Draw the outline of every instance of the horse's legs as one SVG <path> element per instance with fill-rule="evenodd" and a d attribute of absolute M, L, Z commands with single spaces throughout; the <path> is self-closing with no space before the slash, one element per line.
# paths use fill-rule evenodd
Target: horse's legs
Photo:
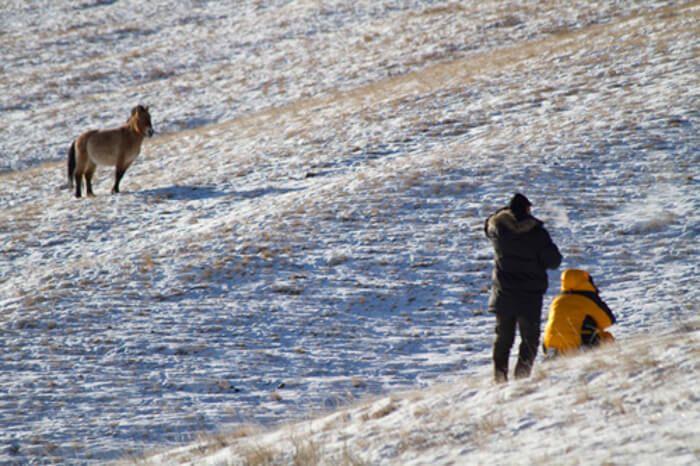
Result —
<path fill-rule="evenodd" d="M 81 188 L 83 176 L 84 175 L 76 170 L 76 171 L 74 175 L 75 195 L 76 198 L 81 198 Z"/>
<path fill-rule="evenodd" d="M 87 168 L 85 172 L 85 179 L 87 195 L 91 197 L 94 197 L 92 186 L 92 178 L 95 172 L 96 168 L 96 164 L 91 161 L 87 161 Z"/>
<path fill-rule="evenodd" d="M 75 197 L 80 198 L 82 194 L 82 184 L 83 178 L 86 172 L 86 169 L 90 163 L 87 154 L 86 135 L 81 135 L 76 141 L 76 152 L 74 172 L 73 174 L 75 183 Z"/>
<path fill-rule="evenodd" d="M 124 175 L 130 164 L 124 164 L 118 163 L 116 167 L 115 178 L 115 182 L 112 190 L 112 194 L 120 193 L 119 186 L 121 180 Z"/>

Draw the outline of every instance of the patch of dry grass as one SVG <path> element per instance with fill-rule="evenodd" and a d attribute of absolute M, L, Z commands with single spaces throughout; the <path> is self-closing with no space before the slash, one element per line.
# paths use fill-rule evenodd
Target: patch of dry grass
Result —
<path fill-rule="evenodd" d="M 418 418 L 425 417 L 431 414 L 432 414 L 432 410 L 427 406 L 423 405 L 418 405 L 413 408 L 412 413 L 413 417 Z"/>
<path fill-rule="evenodd" d="M 320 443 L 312 438 L 300 439 L 292 437 L 291 442 L 293 447 L 292 456 L 292 464 L 295 466 L 316 466 L 320 463 L 323 456 Z"/>
<path fill-rule="evenodd" d="M 612 396 L 602 404 L 605 410 L 617 415 L 623 415 L 627 414 L 627 410 L 625 404 L 623 396 Z"/>
<path fill-rule="evenodd" d="M 595 399 L 594 398 L 593 394 L 589 388 L 585 385 L 581 385 L 575 390 L 574 397 L 574 404 L 578 405 L 587 403 Z"/>
<path fill-rule="evenodd" d="M 350 381 L 351 385 L 355 388 L 361 388 L 366 386 L 366 384 L 365 380 L 360 377 L 356 376 L 352 376 Z"/>
<path fill-rule="evenodd" d="M 377 409 L 373 411 L 369 414 L 369 418 L 374 419 L 380 419 L 385 417 L 399 409 L 399 406 L 393 398 L 391 398 Z"/>
<path fill-rule="evenodd" d="M 243 459 L 243 463 L 247 466 L 269 466 L 273 464 L 277 453 L 275 449 L 269 446 L 254 445 L 250 445 L 245 447 L 241 450 L 240 455 Z"/>
<path fill-rule="evenodd" d="M 435 436 L 428 432 L 421 430 L 410 429 L 408 430 L 404 430 L 399 433 L 399 442 L 396 448 L 399 455 L 403 454 L 409 451 L 424 451 L 436 445 L 436 440 Z"/>
<path fill-rule="evenodd" d="M 506 425 L 505 419 L 502 413 L 497 411 L 493 411 L 478 419 L 472 426 L 470 438 L 476 446 L 483 448 L 488 443 L 488 439 L 504 429 Z"/>
<path fill-rule="evenodd" d="M 332 464 L 338 464 L 338 466 L 370 466 L 371 463 L 362 459 L 358 454 L 351 450 L 347 443 L 344 446 L 339 458 L 337 458 L 337 463 L 334 461 Z"/>
<path fill-rule="evenodd" d="M 431 6 L 424 9 L 421 13 L 421 15 L 429 16 L 436 15 L 448 15 L 463 14 L 467 12 L 467 8 L 465 5 L 458 3 L 452 3 L 445 5 L 441 5 Z"/>

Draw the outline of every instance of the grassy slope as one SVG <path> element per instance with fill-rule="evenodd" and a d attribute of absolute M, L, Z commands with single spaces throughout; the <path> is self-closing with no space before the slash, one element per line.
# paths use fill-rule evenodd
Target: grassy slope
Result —
<path fill-rule="evenodd" d="M 362 403 L 313 420 L 283 426 L 271 431 L 261 431 L 252 426 L 241 427 L 232 432 L 202 438 L 196 445 L 135 462 L 141 464 L 282 464 L 328 465 L 383 464 L 640 464 L 690 464 L 699 458 L 700 417 L 695 409 L 700 398 L 697 386 L 700 355 L 700 327 L 696 320 L 663 335 L 637 337 L 589 353 L 539 364 L 530 379 L 511 383 L 506 386 L 492 385 L 486 373 L 418 391 L 404 392 Z"/>

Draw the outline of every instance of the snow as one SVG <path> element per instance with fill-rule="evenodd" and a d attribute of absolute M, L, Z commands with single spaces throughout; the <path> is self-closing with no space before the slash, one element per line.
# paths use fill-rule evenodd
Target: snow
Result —
<path fill-rule="evenodd" d="M 699 327 L 696 320 L 660 335 L 630 338 L 626 342 L 572 358 L 564 358 L 537 365 L 530 379 L 497 386 L 490 382 L 488 369 L 474 377 L 455 377 L 449 383 L 433 385 L 429 389 L 399 392 L 390 396 L 362 402 L 330 414 L 264 431 L 250 426 L 204 438 L 191 446 L 153 455 L 140 464 L 156 465 L 167 464 L 403 464 L 408 465 L 489 464 L 696 464 L 699 455 L 700 417 L 696 408 L 700 393 L 697 387 Z"/>
<path fill-rule="evenodd" d="M 261 426 L 260 442 L 289 437 L 288 429 L 271 427 L 295 421 L 305 434 L 309 424 L 338 419 L 337 439 L 309 436 L 332 455 L 396 464 L 557 462 L 559 455 L 594 450 L 590 463 L 609 462 L 605 439 L 612 438 L 623 462 L 696 462 L 698 437 L 696 352 L 698 331 L 687 331 L 675 347 L 671 334 L 698 314 L 699 161 L 700 70 L 696 2 L 572 2 L 556 6 L 539 2 L 341 1 L 151 2 L 86 1 L 3 2 L 1 16 L 0 153 L 0 463 L 100 463 L 178 446 L 239 425 Z M 483 221 L 516 191 L 526 192 L 565 256 L 563 266 L 589 269 L 620 321 L 613 329 L 621 354 L 644 347 L 651 362 L 626 379 L 593 354 L 543 368 L 539 379 L 493 388 L 489 376 L 493 318 L 485 312 L 492 263 L 491 250 L 482 233 Z M 156 132 L 122 182 L 122 195 L 110 196 L 112 170 L 98 168 L 95 199 L 75 200 L 65 188 L 65 156 L 71 141 L 85 129 L 120 125 L 137 102 L 150 106 Z M 588 391 L 596 421 L 590 426 L 572 423 L 570 414 L 553 415 L 558 401 L 569 404 L 582 379 L 605 388 L 607 398 Z M 215 463 L 241 457 L 228 441 L 197 459 Z M 635 397 L 642 397 L 638 415 L 600 424 Z M 430 417 L 430 430 L 423 432 L 414 412 L 433 408 L 451 416 Z M 604 440 L 579 443 L 576 431 L 600 432 Z M 374 425 L 372 431 L 356 419 L 363 408 Z M 556 292 L 559 271 L 554 271 L 546 303 Z M 472 440 L 475 425 L 495 432 Z M 408 388 L 425 401 L 425 407 L 406 397 Z M 426 446 L 424 454 L 404 447 L 400 442 Z M 375 396 L 377 405 L 346 406 Z M 517 408 L 498 410 L 497 403 L 512 401 Z M 666 387 L 654 376 L 674 377 Z M 466 425 L 455 419 L 476 413 Z"/>

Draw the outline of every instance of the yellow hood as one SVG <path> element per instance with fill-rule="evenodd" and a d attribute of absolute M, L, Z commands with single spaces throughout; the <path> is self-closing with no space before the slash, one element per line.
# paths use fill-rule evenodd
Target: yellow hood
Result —
<path fill-rule="evenodd" d="M 566 269 L 561 276 L 561 291 L 584 291 L 597 292 L 597 290 L 593 283 L 589 273 L 583 270 L 573 269 Z"/>

